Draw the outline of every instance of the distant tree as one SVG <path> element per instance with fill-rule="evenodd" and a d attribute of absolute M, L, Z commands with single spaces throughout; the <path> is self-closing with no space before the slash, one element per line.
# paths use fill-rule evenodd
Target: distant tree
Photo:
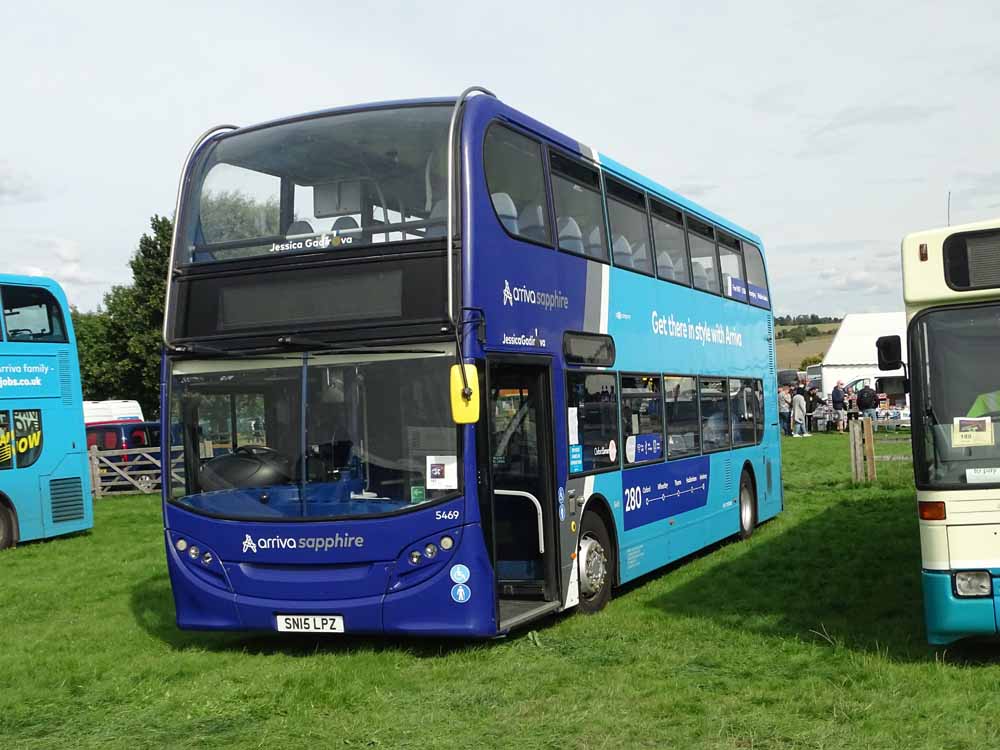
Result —
<path fill-rule="evenodd" d="M 84 400 L 103 400 L 113 398 L 118 391 L 119 350 L 110 333 L 109 321 L 105 313 L 99 308 L 94 312 L 82 312 L 72 307 L 71 316 L 77 341 Z"/>
<path fill-rule="evenodd" d="M 206 241 L 214 243 L 258 237 L 273 236 L 279 234 L 279 202 L 276 196 L 260 201 L 244 193 L 235 191 L 208 191 L 201 194 L 200 217 L 202 230 Z"/>
<path fill-rule="evenodd" d="M 73 319 L 77 334 L 84 394 L 87 399 L 137 399 L 148 419 L 159 416 L 159 385 L 162 331 L 166 281 L 173 227 L 169 219 L 155 215 L 150 220 L 152 232 L 141 236 L 138 246 L 129 263 L 132 273 L 132 284 L 116 285 L 105 295 L 103 308 L 93 313 L 74 312 Z"/>
<path fill-rule="evenodd" d="M 791 339 L 796 345 L 800 345 L 807 337 L 804 328 L 797 326 L 789 331 L 787 337 Z"/>
<path fill-rule="evenodd" d="M 805 370 L 812 365 L 821 364 L 823 359 L 823 355 L 818 354 L 808 356 L 802 359 L 800 363 L 799 369 Z"/>

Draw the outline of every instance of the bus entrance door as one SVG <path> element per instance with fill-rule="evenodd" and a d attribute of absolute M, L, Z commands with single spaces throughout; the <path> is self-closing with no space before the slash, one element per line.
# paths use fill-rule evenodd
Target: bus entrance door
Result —
<path fill-rule="evenodd" d="M 493 553 L 498 589 L 500 629 L 504 631 L 559 607 L 556 575 L 553 495 L 552 416 L 549 364 L 526 364 L 522 361 L 490 361 L 488 369 L 490 466 L 492 483 Z"/>

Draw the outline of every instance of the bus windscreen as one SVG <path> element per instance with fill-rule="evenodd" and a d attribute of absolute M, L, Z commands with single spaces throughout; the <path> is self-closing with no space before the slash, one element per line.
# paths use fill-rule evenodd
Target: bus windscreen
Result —
<path fill-rule="evenodd" d="M 446 106 L 409 106 L 312 117 L 236 132 L 209 142 L 195 161 L 181 219 L 186 252 L 177 260 L 180 264 L 238 259 L 273 254 L 344 251 L 359 247 L 440 238 L 446 234 L 447 208 L 447 142 L 450 108 Z"/>

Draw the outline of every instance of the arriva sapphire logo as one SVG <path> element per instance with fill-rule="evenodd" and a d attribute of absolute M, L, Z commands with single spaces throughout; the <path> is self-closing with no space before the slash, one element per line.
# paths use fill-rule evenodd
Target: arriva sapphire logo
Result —
<path fill-rule="evenodd" d="M 547 310 L 557 309 L 561 310 L 569 308 L 569 299 L 560 290 L 546 291 L 539 291 L 523 286 L 517 286 L 511 287 L 509 280 L 505 279 L 502 294 L 503 300 L 502 305 L 514 307 L 516 303 L 530 304 L 542 307 Z"/>
<path fill-rule="evenodd" d="M 365 541 L 364 537 L 343 533 L 338 533 L 333 536 L 321 537 L 302 537 L 298 538 L 282 537 L 263 537 L 255 540 L 247 533 L 242 543 L 242 549 L 243 553 L 251 552 L 257 554 L 258 550 L 289 549 L 305 549 L 320 552 L 331 549 L 360 548 L 364 547 Z"/>

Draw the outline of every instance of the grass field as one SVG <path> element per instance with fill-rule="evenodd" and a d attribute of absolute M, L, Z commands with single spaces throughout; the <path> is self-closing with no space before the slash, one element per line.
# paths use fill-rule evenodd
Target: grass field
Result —
<path fill-rule="evenodd" d="M 557 617 L 513 638 L 484 643 L 258 636 L 182 632 L 175 629 L 156 500 L 136 497 L 99 501 L 94 533 L 17 548 L 0 554 L 0 748 L 20 748 L 509 748 L 988 748 L 1000 746 L 1000 645 L 934 651 L 924 643 L 919 582 L 920 558 L 908 462 L 880 463 L 881 483 L 868 489 L 850 486 L 846 437 L 826 435 L 785 441 L 785 512 L 747 542 L 726 544 L 621 591 L 601 615 Z M 906 442 L 886 443 L 881 452 L 907 452 Z"/>
<path fill-rule="evenodd" d="M 828 323 L 814 325 L 823 335 L 805 339 L 801 344 L 797 345 L 790 339 L 776 339 L 776 356 L 778 369 L 799 369 L 800 362 L 806 357 L 816 355 L 824 355 L 829 348 L 840 323 Z M 776 333 L 794 328 L 796 326 L 775 326 Z"/>
<path fill-rule="evenodd" d="M 816 355 L 824 356 L 833 341 L 833 335 L 806 338 L 802 343 L 797 345 L 790 339 L 776 339 L 776 357 L 778 369 L 802 369 L 798 366 L 805 357 Z"/>

